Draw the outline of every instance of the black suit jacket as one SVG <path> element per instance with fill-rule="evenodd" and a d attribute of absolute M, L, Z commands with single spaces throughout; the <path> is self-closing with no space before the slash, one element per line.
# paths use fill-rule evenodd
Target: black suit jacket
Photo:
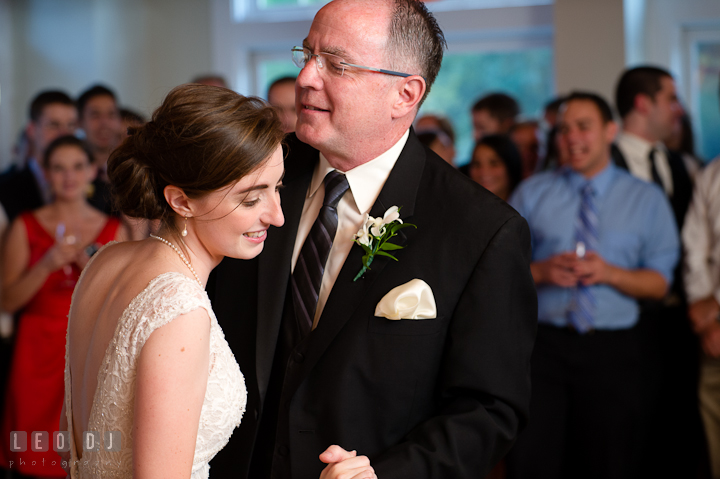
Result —
<path fill-rule="evenodd" d="M 401 218 L 418 226 L 402 230 L 397 263 L 380 256 L 363 279 L 352 282 L 361 265 L 362 248 L 353 246 L 328 299 L 316 329 L 290 355 L 280 405 L 287 411 L 278 424 L 289 429 L 289 444 L 277 444 L 274 461 L 289 461 L 293 479 L 318 478 L 324 466 L 317 458 L 332 443 L 368 456 L 379 478 L 482 478 L 507 451 L 527 420 L 530 388 L 529 366 L 537 319 L 537 298 L 529 268 L 531 253 L 528 225 L 510 206 L 462 175 L 421 144 L 411 130 L 409 139 L 370 213 L 379 217 L 392 205 L 402 206 Z M 282 196 L 286 225 L 270 230 L 263 253 L 252 261 L 225 259 L 218 268 L 209 286 L 214 310 L 245 375 L 249 395 L 248 411 L 229 444 L 210 465 L 220 477 L 245 477 L 258 427 L 262 428 L 262 405 L 270 377 L 290 271 L 291 257 L 304 200 L 319 153 L 291 136 Z M 416 278 L 422 279 L 432 288 L 438 311 L 436 320 L 390 320 L 374 315 L 376 304 L 392 289 Z"/>
<path fill-rule="evenodd" d="M 34 210 L 44 205 L 44 200 L 41 192 L 34 175 L 28 165 L 21 169 L 13 169 L 0 175 L 0 201 L 8 217 L 10 222 L 21 213 L 28 210 Z"/>

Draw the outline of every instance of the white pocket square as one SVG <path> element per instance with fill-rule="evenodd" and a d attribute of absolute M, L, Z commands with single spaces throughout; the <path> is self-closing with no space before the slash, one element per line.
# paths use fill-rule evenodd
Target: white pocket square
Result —
<path fill-rule="evenodd" d="M 406 319 L 433 319 L 437 317 L 436 305 L 432 291 L 429 285 L 422 280 L 418 279 L 414 279 L 409 282 L 394 288 L 383 297 L 376 307 L 375 316 L 382 317 L 393 320 Z"/>

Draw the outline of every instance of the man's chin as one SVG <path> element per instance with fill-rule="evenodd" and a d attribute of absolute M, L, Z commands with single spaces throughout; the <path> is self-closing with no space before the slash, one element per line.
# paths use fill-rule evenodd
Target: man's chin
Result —
<path fill-rule="evenodd" d="M 317 149 L 321 146 L 321 142 L 317 133 L 312 127 L 306 124 L 301 124 L 299 121 L 296 125 L 295 133 L 298 139 L 303 142 Z"/>

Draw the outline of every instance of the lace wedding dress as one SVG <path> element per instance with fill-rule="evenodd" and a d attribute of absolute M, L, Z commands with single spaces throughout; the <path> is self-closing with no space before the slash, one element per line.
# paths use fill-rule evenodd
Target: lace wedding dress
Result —
<path fill-rule="evenodd" d="M 193 280 L 177 272 L 167 272 L 153 279 L 145 289 L 131 301 L 121 317 L 98 372 L 97 385 L 89 418 L 88 431 L 96 432 L 101 441 L 109 431 L 121 431 L 121 451 L 105 451 L 102 443 L 99 451 L 83 451 L 80 455 L 73 436 L 71 377 L 66 346 L 65 389 L 65 402 L 71 449 L 71 479 L 105 477 L 132 478 L 133 416 L 136 370 L 142 348 L 152 332 L 179 316 L 199 308 L 206 308 L 211 320 L 209 379 L 201 412 L 192 470 L 192 479 L 208 478 L 210 468 L 208 463 L 227 443 L 233 431 L 240 423 L 246 404 L 246 391 L 243 377 L 213 312 L 206 292 Z"/>

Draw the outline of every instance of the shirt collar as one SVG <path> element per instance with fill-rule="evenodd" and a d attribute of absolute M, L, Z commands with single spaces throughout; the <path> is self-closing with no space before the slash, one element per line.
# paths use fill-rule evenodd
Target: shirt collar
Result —
<path fill-rule="evenodd" d="M 360 213 L 365 213 L 370 211 L 391 172 L 405 145 L 409 136 L 409 129 L 396 144 L 376 158 L 370 161 L 343 173 L 345 174 L 357 208 Z M 328 173 L 334 169 L 321 152 L 319 162 L 315 169 L 307 197 L 311 198 L 317 191 Z"/>
<path fill-rule="evenodd" d="M 589 180 L 580 174 L 567 167 L 564 166 L 568 180 L 574 190 L 579 191 L 588 183 L 591 184 L 596 198 L 603 198 L 613 182 L 618 170 L 611 160 L 608 165 L 601 171 Z"/>
<path fill-rule="evenodd" d="M 623 149 L 630 152 L 636 156 L 642 158 L 647 158 L 650 152 L 653 148 L 664 151 L 664 146 L 662 142 L 652 143 L 643 138 L 631 133 L 623 131 L 620 134 L 617 139 L 617 143 L 622 145 Z"/>

